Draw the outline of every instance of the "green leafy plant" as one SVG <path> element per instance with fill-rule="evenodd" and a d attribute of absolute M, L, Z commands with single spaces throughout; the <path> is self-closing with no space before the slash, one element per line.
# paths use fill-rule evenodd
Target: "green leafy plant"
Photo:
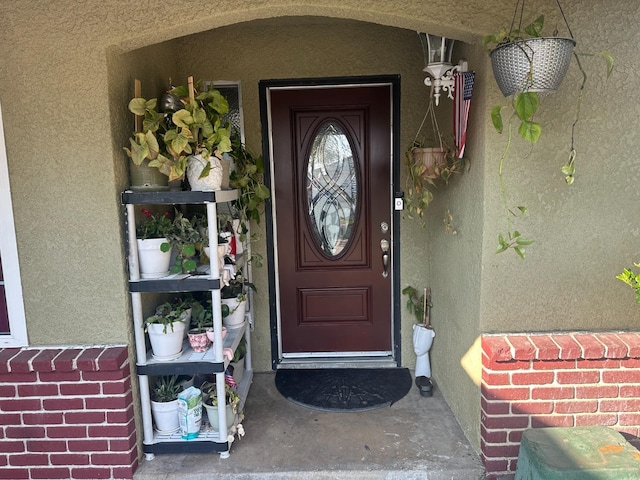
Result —
<path fill-rule="evenodd" d="M 428 108 L 412 143 L 405 153 L 405 158 L 407 170 L 405 205 L 406 217 L 410 219 L 419 218 L 423 227 L 426 225 L 424 221 L 424 213 L 433 199 L 432 188 L 447 184 L 452 175 L 462 172 L 468 165 L 468 160 L 464 158 L 459 158 L 451 136 L 442 134 L 440 131 L 434 109 L 433 91 L 432 91 Z M 431 130 L 427 133 L 420 135 L 427 119 L 431 121 Z"/>
<path fill-rule="evenodd" d="M 249 288 L 250 289 L 257 293 L 255 285 L 247 280 L 244 276 L 241 269 L 239 269 L 234 277 L 230 280 L 228 285 L 223 286 L 221 289 L 221 298 L 226 299 L 231 299 L 235 298 L 239 301 L 245 300 Z"/>
<path fill-rule="evenodd" d="M 141 211 L 145 218 L 143 222 L 139 223 L 136 227 L 137 238 L 141 239 L 158 238 L 166 237 L 172 227 L 172 221 L 169 212 L 165 212 L 161 214 L 153 214 L 150 210 L 143 208 Z M 168 251 L 168 247 L 167 249 L 162 251 Z"/>
<path fill-rule="evenodd" d="M 206 381 L 202 383 L 200 388 L 203 394 L 203 402 L 207 405 L 217 407 L 218 405 L 217 389 L 215 383 Z M 237 413 L 240 401 L 240 397 L 237 391 L 232 388 L 229 384 L 225 383 L 225 404 L 231 406 L 234 413 Z"/>
<path fill-rule="evenodd" d="M 188 86 L 173 87 L 166 93 L 176 100 L 173 111 L 157 112 L 157 99 L 146 100 L 140 97 L 132 99 L 128 106 L 129 110 L 136 115 L 144 117 L 142 132 L 135 132 L 130 140 L 130 148 L 124 147 L 127 153 L 138 166 L 145 159 L 149 159 L 149 166 L 157 168 L 168 177 L 170 181 L 184 178 L 187 166 L 187 158 L 191 155 L 202 155 L 207 164 L 200 177 L 208 176 L 212 164 L 207 160 L 213 155 L 222 158 L 223 153 L 231 151 L 230 126 L 228 122 L 223 123 L 222 118 L 229 110 L 228 102 L 220 92 L 214 89 L 198 93 L 196 84 L 192 89 Z"/>
<path fill-rule="evenodd" d="M 195 329 L 200 332 L 206 331 L 209 328 L 213 328 L 213 317 L 210 300 L 204 304 L 196 300 L 195 300 L 190 303 L 191 307 L 191 321 L 190 325 L 191 329 Z"/>
<path fill-rule="evenodd" d="M 230 187 L 240 190 L 238 198 L 234 203 L 237 217 L 240 221 L 240 240 L 244 241 L 249 230 L 249 225 L 252 220 L 259 224 L 263 213 L 265 201 L 270 197 L 270 193 L 264 182 L 264 164 L 262 155 L 256 156 L 235 136 L 232 142 L 232 149 L 231 153 L 235 163 L 235 168 L 230 175 Z"/>
<path fill-rule="evenodd" d="M 161 376 L 156 378 L 154 385 L 151 391 L 151 400 L 158 402 L 169 402 L 177 400 L 178 396 L 182 390 L 183 386 L 179 381 L 179 375 L 171 375 L 169 376 Z"/>
<path fill-rule="evenodd" d="M 629 268 L 624 268 L 621 274 L 617 275 L 616 278 L 622 281 L 631 287 L 635 291 L 636 297 L 636 302 L 640 305 L 640 272 L 635 272 Z M 640 263 L 634 263 L 635 267 L 640 268 Z"/>
<path fill-rule="evenodd" d="M 163 333 L 167 333 L 168 327 L 171 327 L 171 331 L 174 331 L 174 323 L 180 321 L 185 321 L 188 315 L 188 312 L 190 305 L 182 299 L 177 298 L 170 302 L 165 302 L 158 306 L 156 308 L 154 315 L 146 318 L 144 322 L 145 332 L 149 324 L 158 324 L 163 325 Z"/>
<path fill-rule="evenodd" d="M 140 165 L 144 160 L 155 161 L 161 154 L 160 144 L 158 141 L 157 133 L 161 126 L 164 116 L 156 110 L 157 104 L 157 99 L 134 98 L 129 103 L 128 107 L 130 112 L 134 113 L 135 115 L 143 117 L 143 128 L 141 132 L 134 132 L 132 136 L 129 140 L 130 144 L 130 148 L 124 146 L 124 150 L 136 165 Z"/>
<path fill-rule="evenodd" d="M 197 249 L 197 245 L 203 242 L 205 236 L 201 228 L 199 228 L 199 218 L 196 214 L 190 219 L 184 216 L 180 211 L 176 210 L 172 227 L 167 234 L 167 238 L 172 245 L 176 248 L 177 254 L 175 263 L 170 270 L 172 274 L 194 272 L 197 267 L 196 257 Z"/>
<path fill-rule="evenodd" d="M 413 314 L 416 320 L 416 323 L 422 324 L 426 324 L 425 315 L 425 293 L 420 294 L 416 288 L 412 286 L 407 286 L 402 290 L 402 294 L 408 297 L 407 298 L 406 307 L 410 314 Z M 427 299 L 426 307 L 431 309 L 432 305 L 430 299 Z"/>
<path fill-rule="evenodd" d="M 503 28 L 496 34 L 484 36 L 483 43 L 488 51 L 505 44 L 515 42 L 529 62 L 529 70 L 522 86 L 509 99 L 507 106 L 495 106 L 491 112 L 491 119 L 494 127 L 499 134 L 505 132 L 505 122 L 503 118 L 503 110 L 510 110 L 506 126 L 507 141 L 500 158 L 498 171 L 500 180 L 501 196 L 507 220 L 507 234 L 499 233 L 496 254 L 512 249 L 523 259 L 525 258 L 525 247 L 532 244 L 533 240 L 524 236 L 517 230 L 512 230 L 512 218 L 519 218 L 527 212 L 526 206 L 509 207 L 503 173 L 505 160 L 511 147 L 514 126 L 517 125 L 517 134 L 531 144 L 537 143 L 543 131 L 541 124 L 534 119 L 539 108 L 540 100 L 538 93 L 529 90 L 533 84 L 533 50 L 526 46 L 526 38 L 541 38 L 544 25 L 544 16 L 540 16 L 522 29 L 511 29 Z M 577 102 L 575 116 L 571 130 L 571 140 L 568 161 L 560 168 L 567 184 L 572 185 L 575 179 L 575 161 L 576 157 L 575 140 L 575 129 L 580 117 L 580 112 L 587 76 L 580 60 L 580 55 L 573 50 L 573 56 L 582 75 Z M 613 71 L 614 58 L 611 53 L 604 51 L 597 54 L 606 61 L 607 79 Z"/>

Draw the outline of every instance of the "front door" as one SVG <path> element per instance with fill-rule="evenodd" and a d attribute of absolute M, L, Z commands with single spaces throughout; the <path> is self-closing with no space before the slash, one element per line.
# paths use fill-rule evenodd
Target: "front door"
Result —
<path fill-rule="evenodd" d="M 271 171 L 272 175 L 275 284 L 278 321 L 279 347 L 282 358 L 327 355 L 368 356 L 393 355 L 392 262 L 392 123 L 393 89 L 391 83 L 272 87 L 266 92 L 269 109 Z"/>

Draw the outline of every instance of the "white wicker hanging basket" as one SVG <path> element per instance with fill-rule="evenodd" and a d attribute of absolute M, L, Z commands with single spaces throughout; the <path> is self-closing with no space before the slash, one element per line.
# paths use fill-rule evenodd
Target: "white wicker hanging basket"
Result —
<path fill-rule="evenodd" d="M 557 91 L 567 72 L 576 43 L 572 38 L 552 37 L 541 37 L 511 42 L 497 46 L 490 54 L 494 76 L 501 91 L 507 97 L 523 91 L 535 92 L 541 95 L 547 95 Z M 528 77 L 531 70 L 532 78 Z"/>

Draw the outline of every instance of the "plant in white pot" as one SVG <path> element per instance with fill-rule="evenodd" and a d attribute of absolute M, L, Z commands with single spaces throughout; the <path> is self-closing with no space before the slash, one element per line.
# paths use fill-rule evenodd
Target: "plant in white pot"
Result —
<path fill-rule="evenodd" d="M 221 300 L 223 311 L 223 324 L 229 328 L 235 328 L 243 324 L 245 315 L 249 289 L 257 291 L 255 285 L 247 280 L 243 275 L 240 268 L 234 277 L 221 290 Z M 228 310 L 228 314 L 225 316 L 225 310 Z"/>
<path fill-rule="evenodd" d="M 189 306 L 178 299 L 173 302 L 166 302 L 158 306 L 155 311 L 154 315 L 146 318 L 144 322 L 144 326 L 145 330 L 148 334 L 151 345 L 153 358 L 160 361 L 168 361 L 179 357 L 182 353 L 182 347 L 186 326 L 190 323 L 191 310 Z"/>
<path fill-rule="evenodd" d="M 183 387 L 177 375 L 155 377 L 155 382 L 151 390 L 151 410 L 156 430 L 162 434 L 166 434 L 176 432 L 179 428 L 178 405 L 178 395 L 182 391 Z"/>
<path fill-rule="evenodd" d="M 171 258 L 171 245 L 166 237 L 172 227 L 172 222 L 169 212 L 154 214 L 150 210 L 142 208 L 141 212 L 144 216 L 144 220 L 137 225 L 136 229 L 138 254 L 140 273 L 141 278 L 147 279 L 154 278 L 160 278 L 169 274 L 169 266 Z"/>
<path fill-rule="evenodd" d="M 169 176 L 169 179 L 180 178 L 186 173 L 192 190 L 219 190 L 222 183 L 222 167 L 220 161 L 224 153 L 231 151 L 230 127 L 229 122 L 222 124 L 222 116 L 228 113 L 229 107 L 227 101 L 218 90 L 213 89 L 197 93 L 192 77 L 188 77 L 188 86 L 173 87 L 168 93 L 173 98 L 178 98 L 183 107 L 171 114 L 171 127 L 163 134 L 163 142 L 168 153 L 166 157 L 159 157 L 157 161 L 151 163 Z"/>
<path fill-rule="evenodd" d="M 222 167 L 219 160 L 227 152 L 231 152 L 230 125 L 222 122 L 222 116 L 229 112 L 228 101 L 215 89 L 197 92 L 192 77 L 188 77 L 188 86 L 171 87 L 160 99 L 160 113 L 156 110 L 158 101 L 154 99 L 147 100 L 141 97 L 133 98 L 129 104 L 129 110 L 136 115 L 144 117 L 142 132 L 135 132 L 130 141 L 130 147 L 124 147 L 134 163 L 147 162 L 149 166 L 155 168 L 168 177 L 169 181 L 182 180 L 186 174 L 190 182 L 192 190 L 219 190 L 222 180 Z"/>
<path fill-rule="evenodd" d="M 219 431 L 218 399 L 216 383 L 210 382 L 204 382 L 201 386 L 201 390 L 203 394 L 203 404 L 206 410 L 208 419 L 213 430 Z M 227 429 L 231 428 L 235 422 L 239 407 L 240 397 L 237 391 L 225 382 L 226 427 Z"/>

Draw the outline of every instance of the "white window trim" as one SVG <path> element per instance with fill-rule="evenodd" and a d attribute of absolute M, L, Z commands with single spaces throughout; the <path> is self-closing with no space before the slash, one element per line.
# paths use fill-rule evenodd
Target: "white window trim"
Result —
<path fill-rule="evenodd" d="M 0 335 L 0 347 L 22 347 L 28 345 L 25 315 L 17 247 L 11 198 L 8 168 L 1 105 L 0 106 L 0 247 L 2 267 L 3 271 L 9 321 L 10 333 Z"/>

